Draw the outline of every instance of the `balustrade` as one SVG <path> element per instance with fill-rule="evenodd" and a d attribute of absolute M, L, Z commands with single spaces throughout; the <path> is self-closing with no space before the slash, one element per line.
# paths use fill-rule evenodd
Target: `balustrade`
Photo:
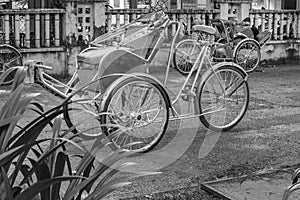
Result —
<path fill-rule="evenodd" d="M 186 26 L 187 27 L 187 31 L 190 32 L 191 30 L 192 24 L 198 23 L 209 24 L 209 19 L 215 19 L 219 14 L 219 10 L 213 10 L 193 9 L 183 9 L 179 10 L 170 10 L 166 13 L 170 16 L 171 19 L 183 22 Z M 114 9 L 110 10 L 106 10 L 106 20 L 107 26 L 106 24 L 107 30 L 108 32 L 112 31 L 114 28 L 118 28 L 123 25 L 129 23 L 141 15 L 147 13 L 148 11 L 149 10 L 141 9 Z"/>
<path fill-rule="evenodd" d="M 267 31 L 272 33 L 272 40 L 281 40 L 296 39 L 300 39 L 300 11 L 298 10 L 251 10 L 250 13 L 251 22 L 261 31 Z"/>
<path fill-rule="evenodd" d="M 63 9 L 28 9 L 26 10 L 0 10 L 0 43 L 5 43 L 24 48 L 57 47 L 62 45 L 66 35 L 63 28 L 64 27 L 63 20 L 66 11 Z M 300 10 L 251 10 L 250 15 L 251 23 L 258 27 L 260 31 L 268 31 L 272 33 L 272 40 L 300 39 Z M 190 33 L 192 25 L 198 23 L 209 25 L 209 20 L 217 18 L 220 14 L 220 10 L 186 9 L 176 10 L 174 9 L 167 12 L 171 19 L 183 22 L 186 26 L 188 32 Z M 127 24 L 141 15 L 147 13 L 149 10 L 141 9 L 112 9 L 106 11 L 106 28 L 108 32 L 125 24 Z M 172 28 L 172 33 L 174 34 L 175 25 Z"/>
<path fill-rule="evenodd" d="M 53 47 L 57 47 L 62 45 L 63 35 L 63 17 L 66 11 L 62 9 L 31 9 L 23 10 L 17 9 L 19 10 L 0 10 L 0 43 L 4 43 L 13 45 L 17 47 L 28 48 Z"/>

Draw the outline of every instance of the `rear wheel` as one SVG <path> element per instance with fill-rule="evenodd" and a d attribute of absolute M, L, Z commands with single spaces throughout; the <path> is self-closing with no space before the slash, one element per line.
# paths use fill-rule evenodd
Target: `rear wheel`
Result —
<path fill-rule="evenodd" d="M 106 125 L 103 129 L 103 131 L 107 136 L 111 137 L 112 142 L 120 148 L 137 153 L 149 151 L 156 146 L 161 139 L 165 132 L 169 121 L 169 108 L 165 94 L 161 87 L 150 79 L 143 77 L 144 78 L 134 77 L 129 77 L 124 80 L 121 80 L 112 90 L 108 95 L 107 99 L 105 100 L 103 112 L 108 114 L 101 115 L 101 122 Z"/>
<path fill-rule="evenodd" d="M 211 71 L 207 71 L 203 79 L 199 85 L 197 93 L 199 100 L 199 111 L 201 115 L 200 118 L 201 122 L 208 128 L 215 131 L 228 131 L 240 122 L 244 115 L 247 109 L 249 101 L 249 88 L 244 76 L 243 72 L 239 69 L 233 66 L 229 65 L 225 65 L 218 68 L 213 72 Z"/>
<path fill-rule="evenodd" d="M 0 74 L 1 74 L 8 69 L 15 66 L 22 66 L 22 58 L 21 54 L 17 49 L 12 46 L 6 44 L 2 44 L 1 46 L 0 44 Z M 17 70 L 13 70 L 7 77 L 4 81 L 3 84 L 11 84 L 13 81 L 15 74 Z"/>
<path fill-rule="evenodd" d="M 255 70 L 258 66 L 261 58 L 260 47 L 257 43 L 251 40 L 245 40 L 238 44 L 238 45 L 235 52 L 234 58 L 234 62 L 239 65 L 248 73 L 249 73 Z"/>
<path fill-rule="evenodd" d="M 180 42 L 175 49 L 175 50 L 173 58 L 174 65 L 177 70 L 184 75 L 188 75 L 190 72 L 201 50 L 199 45 L 195 41 L 191 40 L 184 40 Z"/>

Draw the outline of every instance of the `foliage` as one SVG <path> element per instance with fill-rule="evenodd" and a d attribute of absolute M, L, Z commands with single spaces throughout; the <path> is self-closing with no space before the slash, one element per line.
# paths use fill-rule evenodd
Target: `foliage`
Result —
<path fill-rule="evenodd" d="M 133 163 L 124 163 L 119 161 L 130 154 L 124 150 L 118 149 L 99 162 L 95 158 L 96 153 L 100 151 L 105 147 L 110 144 L 110 139 L 100 133 L 97 135 L 87 135 L 82 132 L 75 135 L 73 133 L 67 140 L 66 137 L 75 127 L 61 132 L 62 121 L 61 114 L 65 112 L 64 104 L 70 103 L 69 99 L 45 112 L 39 103 L 33 102 L 34 96 L 26 95 L 22 95 L 22 91 L 24 87 L 25 69 L 19 67 L 14 80 L 9 98 L 5 104 L 1 109 L 0 116 L 0 200 L 16 200 L 29 199 L 52 200 L 62 199 L 67 200 L 96 199 L 100 199 L 116 189 L 129 184 L 129 180 L 133 178 L 145 175 L 149 175 L 151 173 L 122 173 L 121 170 L 126 167 L 133 165 Z M 68 147 L 71 146 L 83 149 L 71 140 L 79 135 L 84 140 L 94 141 L 90 150 L 78 155 L 69 155 Z M 39 113 L 39 116 L 24 127 L 18 128 L 18 123 L 28 109 Z M 49 125 L 52 127 L 52 138 L 41 139 L 44 128 Z M 0 76 L 0 84 L 10 72 L 10 68 Z M 77 163 L 72 162 L 72 156 L 75 156 L 80 159 Z"/>

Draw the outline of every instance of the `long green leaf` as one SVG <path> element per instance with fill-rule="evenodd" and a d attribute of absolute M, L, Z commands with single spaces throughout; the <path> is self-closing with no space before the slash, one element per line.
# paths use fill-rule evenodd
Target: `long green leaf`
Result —
<path fill-rule="evenodd" d="M 74 143 L 72 141 L 65 138 L 56 138 L 58 139 L 64 141 L 60 143 L 55 146 L 54 148 L 50 149 L 49 149 L 45 152 L 38 158 L 37 163 L 40 163 L 45 162 L 46 159 L 53 154 L 53 152 L 57 151 L 58 149 L 68 142 Z M 23 182 L 22 180 L 21 184 L 25 184 L 28 180 L 28 178 L 32 175 L 34 171 L 32 169 L 29 173 L 29 176 L 23 179 Z M 72 168 L 71 170 L 69 166 L 69 169 L 70 173 L 72 170 Z M 49 140 L 51 140 L 50 138 Z M 69 164 L 69 161 L 68 162 Z"/>
<path fill-rule="evenodd" d="M 12 161 L 15 157 L 14 155 L 18 155 L 21 151 L 22 152 L 24 147 L 23 146 L 19 146 L 19 147 L 14 148 L 7 151 L 1 154 L 0 155 L 0 166 L 3 166 L 8 162 Z"/>
<path fill-rule="evenodd" d="M 13 185 L 15 181 L 22 165 L 23 165 L 24 161 L 26 158 L 28 154 L 28 153 L 33 146 L 37 145 L 46 141 L 50 140 L 52 139 L 42 139 L 44 140 L 35 141 L 28 144 L 23 147 L 21 147 L 25 149 L 21 149 L 21 151 L 18 156 L 19 156 L 17 160 L 17 163 L 13 172 L 11 176 L 11 181 Z M 1 159 L 0 161 L 1 163 Z"/>
<path fill-rule="evenodd" d="M 19 101 L 24 87 L 23 84 L 16 88 L 16 90 L 12 93 L 10 94 L 9 98 L 4 105 L 1 110 L 0 115 L 0 120 L 2 120 L 8 117 L 12 116 L 12 110 L 14 110 L 14 108 L 15 104 Z"/>
<path fill-rule="evenodd" d="M 14 79 L 12 87 L 12 91 L 13 90 L 17 87 L 24 82 L 26 75 L 26 68 L 24 67 L 19 67 L 19 68 L 16 73 Z"/>
<path fill-rule="evenodd" d="M 42 130 L 46 127 L 48 123 L 56 117 L 60 115 L 62 113 L 60 112 L 56 112 L 58 113 L 54 113 L 48 117 L 44 118 L 33 126 L 28 130 L 21 135 L 15 142 L 16 143 L 13 143 L 11 147 L 13 148 L 17 146 L 23 145 L 33 141 L 39 136 Z"/>
<path fill-rule="evenodd" d="M 10 182 L 5 171 L 3 167 L 1 167 L 1 175 L 3 179 L 3 182 L 5 186 L 5 191 L 7 200 L 13 200 L 13 192 L 11 188 Z"/>
<path fill-rule="evenodd" d="M 74 182 L 71 188 L 70 185 L 68 189 L 66 192 L 65 200 L 69 200 L 73 198 L 75 194 L 76 194 L 81 190 L 87 187 L 89 184 L 94 183 L 97 178 L 102 174 L 109 169 L 109 166 L 111 166 L 118 161 L 123 158 L 130 154 L 129 153 L 122 150 L 118 150 L 118 151 L 112 153 L 111 155 L 104 159 L 103 163 L 100 163 L 96 170 L 95 171 L 94 175 L 93 175 L 87 179 L 78 184 Z"/>
<path fill-rule="evenodd" d="M 17 140 L 17 138 L 21 137 L 24 133 L 25 132 L 34 126 L 39 123 L 46 118 L 53 118 L 50 120 L 52 120 L 57 116 L 63 113 L 68 111 L 70 109 L 61 109 L 63 105 L 64 104 L 60 104 L 60 105 L 54 107 L 36 118 L 30 122 L 21 130 L 15 134 L 14 135 L 10 140 L 9 143 L 12 144 Z M 52 116 L 52 114 L 55 114 L 56 112 L 56 116 Z M 51 122 L 52 121 L 48 122 L 51 123 Z"/>
<path fill-rule="evenodd" d="M 30 167 L 28 165 L 24 164 L 23 164 L 20 169 L 20 171 L 22 174 L 24 178 L 23 179 L 26 177 L 29 177 L 30 180 L 27 179 L 24 183 L 25 184 L 26 182 L 29 186 L 31 181 L 32 182 L 33 181 L 32 176 L 31 178 L 29 173 Z M 22 183 L 19 185 L 23 185 Z"/>
<path fill-rule="evenodd" d="M 130 166 L 136 165 L 136 163 L 132 163 L 126 162 L 128 163 L 124 163 L 119 166 L 116 167 L 112 169 L 104 176 L 98 184 L 97 188 L 96 189 L 100 187 L 102 187 L 102 185 L 103 185 L 115 175 L 118 173 L 120 173 L 121 170 Z"/>
<path fill-rule="evenodd" d="M 94 156 L 92 155 L 96 155 L 96 153 L 100 151 L 100 150 L 106 146 L 105 142 L 104 141 L 105 137 L 102 133 L 102 135 L 100 135 L 98 139 L 93 144 L 91 152 L 89 152 L 85 153 L 84 157 L 80 161 L 76 169 L 76 175 L 81 175 L 88 165 L 94 160 Z M 67 193 L 68 193 L 75 188 L 78 182 L 78 180 L 76 180 L 71 182 L 66 192 Z"/>
<path fill-rule="evenodd" d="M 20 187 L 15 187 L 11 190 L 13 191 L 13 196 L 14 198 L 20 194 L 23 189 Z"/>
<path fill-rule="evenodd" d="M 5 80 L 12 72 L 12 71 L 16 70 L 16 67 L 13 67 L 9 68 L 2 73 L 0 75 L 0 85 L 2 85 L 5 81 Z"/>
<path fill-rule="evenodd" d="M 49 167 L 46 163 L 46 162 L 39 163 L 39 164 L 34 160 L 30 158 L 28 158 L 32 165 L 38 181 L 46 180 L 51 178 L 51 173 Z M 46 188 L 42 191 L 41 192 L 41 200 L 49 200 L 50 198 L 50 187 Z"/>
<path fill-rule="evenodd" d="M 54 123 L 52 129 L 53 135 L 52 133 L 52 138 L 58 138 L 61 127 L 61 119 L 62 118 L 58 117 L 54 119 Z M 56 158 L 56 151 L 52 153 L 49 158 L 49 165 L 52 169 L 53 170 L 52 173 L 54 173 Z M 49 149 L 51 149 L 57 144 L 57 140 L 55 139 L 54 139 L 50 142 Z"/>
<path fill-rule="evenodd" d="M 17 105 L 15 105 L 13 116 L 14 115 L 19 116 L 23 116 L 27 108 L 33 97 L 29 98 L 23 98 L 22 101 L 21 99 Z M 16 126 L 18 121 L 14 120 L 16 121 L 12 121 L 6 134 L 5 135 L 4 141 L 3 144 L 4 147 L 7 147 L 8 143 L 8 142 L 10 139 Z"/>
<path fill-rule="evenodd" d="M 39 181 L 32 185 L 17 196 L 14 200 L 28 200 L 32 199 L 42 191 L 46 188 L 52 185 L 66 181 L 70 181 L 76 179 L 81 179 L 84 177 L 72 176 L 70 177 L 57 177 L 41 181 Z"/>
<path fill-rule="evenodd" d="M 63 176 L 64 171 L 66 163 L 68 162 L 69 158 L 65 153 L 61 152 L 60 151 L 57 155 L 57 156 L 56 162 L 55 169 L 53 177 Z M 60 183 L 54 184 L 52 187 L 51 196 L 51 200 L 55 200 L 59 199 L 59 194 L 61 187 L 61 181 Z"/>

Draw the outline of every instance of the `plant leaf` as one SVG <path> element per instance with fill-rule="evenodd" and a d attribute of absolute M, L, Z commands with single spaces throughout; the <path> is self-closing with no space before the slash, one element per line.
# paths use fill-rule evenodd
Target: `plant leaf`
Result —
<path fill-rule="evenodd" d="M 35 173 L 38 181 L 46 180 L 51 178 L 51 173 L 49 168 L 45 161 L 43 162 L 38 164 L 37 162 L 30 158 L 28 158 L 31 163 L 33 167 L 33 170 Z M 46 188 L 42 191 L 41 192 L 41 200 L 49 200 L 50 198 L 50 187 Z"/>
<path fill-rule="evenodd" d="M 56 163 L 54 172 L 53 177 L 63 176 L 64 171 L 66 163 L 69 161 L 69 156 L 62 152 L 59 152 L 57 155 Z M 59 199 L 59 193 L 61 188 L 61 182 L 56 184 L 55 184 L 52 186 L 51 197 L 52 200 L 56 200 Z"/>
<path fill-rule="evenodd" d="M 5 171 L 3 167 L 1 167 L 1 174 L 3 181 L 3 183 L 5 187 L 5 191 L 7 200 L 13 200 L 13 192 L 11 188 L 10 182 Z"/>
<path fill-rule="evenodd" d="M 44 181 L 39 181 L 29 187 L 19 194 L 14 200 L 22 200 L 26 199 L 27 200 L 32 199 L 42 191 L 46 188 L 52 185 L 66 181 L 70 181 L 76 179 L 81 179 L 84 177 L 72 176 L 70 177 L 57 177 L 49 179 L 43 180 Z"/>

